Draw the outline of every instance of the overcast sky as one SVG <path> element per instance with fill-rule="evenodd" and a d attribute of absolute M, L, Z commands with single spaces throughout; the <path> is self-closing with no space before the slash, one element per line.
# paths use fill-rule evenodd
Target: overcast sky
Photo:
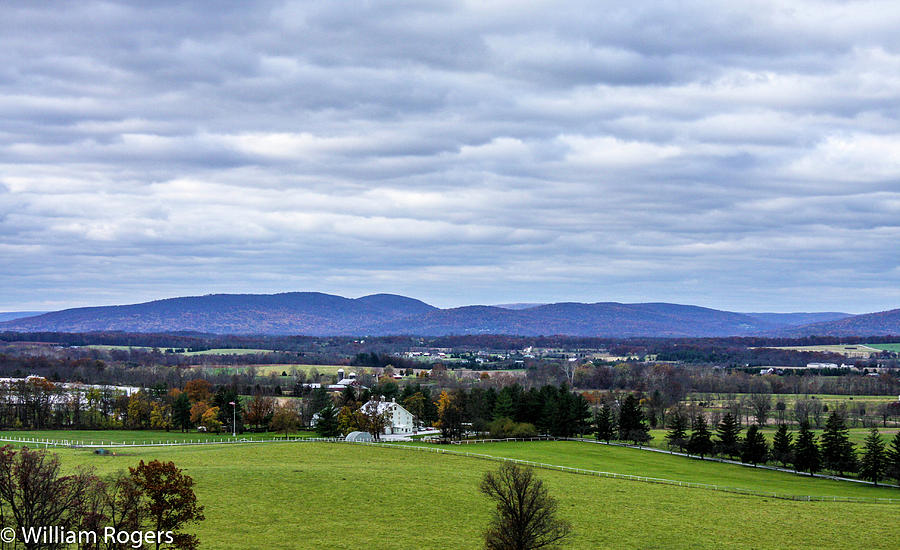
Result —
<path fill-rule="evenodd" d="M 570 301 L 677 302 L 740 311 L 873 311 L 900 308 L 900 10 L 896 2 L 596 2 L 134 2 L 4 2 L 0 10 L 0 311 L 57 309 L 221 292 L 319 291 L 354 297 L 379 292 L 403 293 L 442 307 L 479 303 Z"/>

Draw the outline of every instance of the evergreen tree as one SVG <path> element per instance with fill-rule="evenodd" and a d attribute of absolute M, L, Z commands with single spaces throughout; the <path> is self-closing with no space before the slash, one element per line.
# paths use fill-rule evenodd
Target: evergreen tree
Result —
<path fill-rule="evenodd" d="M 516 407 L 511 393 L 504 388 L 499 393 L 494 406 L 493 415 L 494 419 L 506 418 L 515 419 Z"/>
<path fill-rule="evenodd" d="M 821 469 L 821 454 L 816 439 L 810 428 L 809 422 L 804 420 L 800 425 L 797 439 L 794 448 L 794 468 L 798 471 L 807 471 L 812 475 Z"/>
<path fill-rule="evenodd" d="M 576 430 L 577 421 L 576 418 L 576 401 L 575 394 L 570 391 L 566 383 L 560 385 L 557 393 L 555 410 L 553 410 L 552 415 L 550 434 L 556 437 L 568 438 L 573 436 Z"/>
<path fill-rule="evenodd" d="M 342 406 L 346 406 L 352 408 L 357 408 L 356 395 L 355 390 L 353 386 L 346 386 L 341 393 L 340 401 Z M 406 388 L 411 389 L 411 385 L 407 385 Z M 403 396 L 403 400 L 404 399 L 409 396 Z"/>
<path fill-rule="evenodd" d="M 883 479 L 887 468 L 888 464 L 884 442 L 876 427 L 872 429 L 864 444 L 864 450 L 859 469 L 860 477 L 866 480 L 871 481 L 877 486 L 879 480 Z"/>
<path fill-rule="evenodd" d="M 573 413 L 574 429 L 575 434 L 580 436 L 585 433 L 589 433 L 591 416 L 590 406 L 582 394 L 578 393 L 574 393 L 573 396 L 574 400 L 572 408 Z"/>
<path fill-rule="evenodd" d="M 649 441 L 651 438 L 645 418 L 637 397 L 633 394 L 629 394 L 624 401 L 620 409 L 619 420 L 619 435 L 620 439 L 632 441 L 635 445 Z"/>
<path fill-rule="evenodd" d="M 683 452 L 687 441 L 687 428 L 688 421 L 686 417 L 678 411 L 670 415 L 669 429 L 665 437 L 668 443 L 669 449 L 677 449 Z"/>
<path fill-rule="evenodd" d="M 745 437 L 741 445 L 741 460 L 746 463 L 750 463 L 754 465 L 765 462 L 768 455 L 768 445 L 764 436 L 759 430 L 758 425 L 751 425 L 748 429 Z"/>
<path fill-rule="evenodd" d="M 857 468 L 856 452 L 853 445 L 850 441 L 847 428 L 841 415 L 834 410 L 828 418 L 821 439 L 822 461 L 823 467 L 842 475 L 846 472 L 855 472 Z"/>
<path fill-rule="evenodd" d="M 786 467 L 793 462 L 793 434 L 788 431 L 786 424 L 780 424 L 773 438 L 772 452 L 772 456 L 776 461 L 781 462 L 782 466 Z"/>
<path fill-rule="evenodd" d="M 603 440 L 608 443 L 610 440 L 615 438 L 615 427 L 612 409 L 607 403 L 604 403 L 596 414 L 595 419 L 596 434 L 597 440 Z"/>
<path fill-rule="evenodd" d="M 719 453 L 733 458 L 740 455 L 741 451 L 740 442 L 740 435 L 741 429 L 735 417 L 730 413 L 726 413 L 720 422 L 717 427 L 717 435 L 716 448 Z"/>
<path fill-rule="evenodd" d="M 890 445 L 886 451 L 887 465 L 886 476 L 894 479 L 900 484 L 900 432 L 897 432 L 892 439 Z"/>
<path fill-rule="evenodd" d="M 181 392 L 174 401 L 172 407 L 172 416 L 173 424 L 184 432 L 192 427 L 191 420 L 191 416 L 190 412 L 191 406 L 190 400 L 186 392 Z"/>
<path fill-rule="evenodd" d="M 702 458 L 712 452 L 714 447 L 711 437 L 711 433 L 708 428 L 707 423 L 702 414 L 698 414 L 694 421 L 694 426 L 686 447 L 688 453 L 698 455 Z"/>
<path fill-rule="evenodd" d="M 319 411 L 315 429 L 319 436 L 325 438 L 338 437 L 341 433 L 338 418 L 338 411 L 333 403 L 329 403 Z"/>

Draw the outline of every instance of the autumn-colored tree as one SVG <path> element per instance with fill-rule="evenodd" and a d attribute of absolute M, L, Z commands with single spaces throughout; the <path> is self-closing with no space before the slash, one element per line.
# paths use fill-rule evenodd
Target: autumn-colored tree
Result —
<path fill-rule="evenodd" d="M 208 403 L 204 401 L 193 403 L 190 409 L 190 422 L 196 425 L 201 424 L 204 413 L 209 409 Z"/>
<path fill-rule="evenodd" d="M 174 462 L 162 462 L 155 460 L 145 464 L 142 459 L 136 468 L 129 468 L 130 475 L 143 494 L 145 509 L 151 531 L 172 533 L 173 542 L 170 547 L 182 550 L 193 550 L 200 544 L 196 536 L 183 532 L 183 528 L 204 519 L 203 506 L 199 505 L 193 490 L 193 479 L 175 466 Z M 162 548 L 160 541 L 155 540 L 155 549 Z"/>
<path fill-rule="evenodd" d="M 345 436 L 351 432 L 359 429 L 356 414 L 351 408 L 350 406 L 343 406 L 338 413 L 338 426 L 341 434 Z"/>
<path fill-rule="evenodd" d="M 203 426 L 209 431 L 219 432 L 222 426 L 222 422 L 218 419 L 219 413 L 219 407 L 212 407 L 207 409 L 202 415 L 200 423 Z"/>
<path fill-rule="evenodd" d="M 257 394 L 248 402 L 245 414 L 245 419 L 248 425 L 256 426 L 260 426 L 268 423 L 275 411 L 275 401 L 273 398 L 264 396 Z"/>
<path fill-rule="evenodd" d="M 153 402 L 150 414 L 150 426 L 154 429 L 163 429 L 167 431 L 172 427 L 172 421 L 171 406 L 157 402 Z"/>
<path fill-rule="evenodd" d="M 144 429 L 150 426 L 150 415 L 152 408 L 149 398 L 145 392 L 140 391 L 128 397 L 127 412 L 127 426 L 132 429 Z"/>
<path fill-rule="evenodd" d="M 288 434 L 297 430 L 300 424 L 300 416 L 296 408 L 289 403 L 285 403 L 276 407 L 269 426 L 275 431 L 284 433 L 286 439 Z"/>
<path fill-rule="evenodd" d="M 212 387 L 211 383 L 203 379 L 194 379 L 185 383 L 184 389 L 192 403 L 203 402 L 208 402 L 212 396 Z"/>

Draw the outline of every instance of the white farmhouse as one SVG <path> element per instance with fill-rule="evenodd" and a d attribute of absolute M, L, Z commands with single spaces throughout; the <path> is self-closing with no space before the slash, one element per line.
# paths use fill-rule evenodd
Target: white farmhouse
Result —
<path fill-rule="evenodd" d="M 372 407 L 376 407 L 376 413 L 381 414 L 387 412 L 388 421 L 385 426 L 384 435 L 395 434 L 409 434 L 414 433 L 415 428 L 413 415 L 401 405 L 397 403 L 395 398 L 389 402 L 385 401 L 370 401 L 366 403 L 361 407 L 363 410 L 370 411 Z"/>

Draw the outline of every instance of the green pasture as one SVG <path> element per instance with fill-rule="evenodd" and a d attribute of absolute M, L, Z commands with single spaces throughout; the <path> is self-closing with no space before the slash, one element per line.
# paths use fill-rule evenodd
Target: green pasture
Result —
<path fill-rule="evenodd" d="M 195 489 L 207 519 L 196 527 L 203 548 L 243 550 L 247 548 L 288 549 L 406 549 L 437 548 L 474 549 L 484 546 L 480 535 L 494 506 L 476 488 L 484 472 L 498 468 L 495 461 L 419 452 L 415 450 L 321 443 L 267 443 L 252 445 L 123 449 L 119 456 L 101 457 L 84 450 L 59 450 L 64 467 L 93 466 L 100 473 L 122 470 L 142 460 L 172 460 L 196 480 Z M 779 548 L 895 548 L 900 531 L 897 505 L 789 501 L 588 476 L 556 471 L 536 470 L 539 477 L 559 503 L 559 514 L 573 524 L 574 534 L 564 548 Z M 484 451 L 521 457 L 537 457 L 595 466 L 603 462 L 607 447 L 580 443 L 546 445 L 542 442 L 535 445 L 485 445 Z M 685 460 L 685 472 L 704 464 Z M 606 464 L 614 464 L 622 457 L 615 453 Z"/>
<path fill-rule="evenodd" d="M 613 473 L 652 477 L 677 481 L 698 483 L 782 494 L 821 496 L 900 498 L 900 489 L 895 489 L 829 480 L 796 474 L 703 460 L 625 447 L 585 442 L 565 441 L 537 441 L 467 444 L 440 447 L 455 451 L 481 453 L 490 455 Z"/>
<path fill-rule="evenodd" d="M 790 414 L 791 409 L 796 402 L 801 399 L 818 400 L 829 406 L 845 403 L 849 406 L 860 402 L 878 404 L 899 400 L 897 395 L 847 395 L 825 394 L 772 394 L 770 416 L 779 412 L 774 410 L 775 405 L 779 400 L 784 401 L 787 408 L 786 415 Z M 685 405 L 689 404 L 691 399 L 698 402 L 705 401 L 715 408 L 725 407 L 730 402 L 738 401 L 743 398 L 749 399 L 752 394 L 738 393 L 733 394 L 711 393 L 689 393 L 686 400 L 682 401 Z"/>
<path fill-rule="evenodd" d="M 856 445 L 857 451 L 861 452 L 865 439 L 870 433 L 870 428 L 848 428 L 848 433 L 850 441 Z M 656 448 L 667 449 L 667 444 L 665 437 L 667 430 L 663 429 L 651 429 L 650 433 L 653 438 L 647 445 Z M 886 443 L 890 441 L 898 431 L 898 428 L 894 427 L 883 428 L 879 427 L 879 432 Z M 762 427 L 760 431 L 766 438 L 770 446 L 777 427 L 772 425 Z M 817 440 L 821 439 L 823 429 L 813 429 L 812 432 L 817 436 Z M 795 440 L 798 429 L 798 426 L 789 426 L 789 428 L 794 434 Z M 710 427 L 715 439 L 715 426 Z M 747 430 L 745 425 L 741 435 L 743 436 Z"/>
<path fill-rule="evenodd" d="M 869 347 L 884 351 L 888 351 L 896 353 L 900 353 L 900 343 L 888 343 L 884 344 L 867 344 Z"/>
<path fill-rule="evenodd" d="M 217 434 L 192 431 L 183 433 L 178 431 L 148 430 L 42 430 L 38 431 L 10 430 L 0 432 L 0 438 L 11 439 L 25 439 L 55 442 L 71 441 L 80 444 L 120 444 L 127 443 L 150 444 L 164 442 L 186 442 L 201 441 L 205 442 L 233 440 L 230 432 Z M 284 438 L 282 433 L 267 432 L 269 433 L 252 433 L 238 434 L 237 439 L 251 439 L 255 440 Z M 306 431 L 294 432 L 290 437 L 317 437 L 316 432 Z M 0 446 L 10 443 L 0 441 Z"/>

